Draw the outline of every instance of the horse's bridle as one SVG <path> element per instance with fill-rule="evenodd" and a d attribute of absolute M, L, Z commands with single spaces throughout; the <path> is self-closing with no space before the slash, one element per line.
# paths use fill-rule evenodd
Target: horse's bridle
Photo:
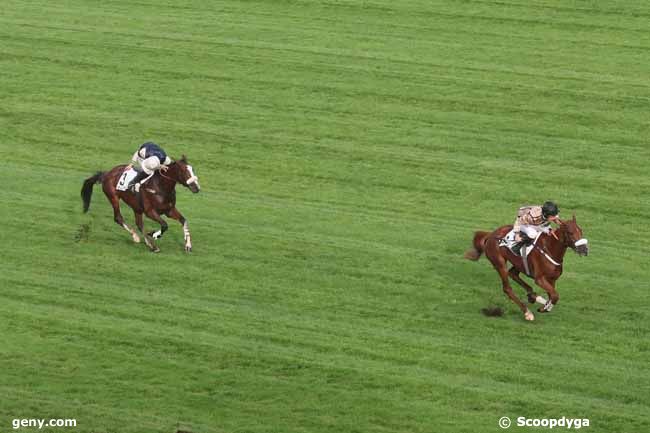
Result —
<path fill-rule="evenodd" d="M 186 185 L 190 185 L 194 183 L 196 183 L 197 187 L 199 186 L 198 183 L 198 178 L 194 173 L 192 168 L 191 165 L 187 165 L 187 168 L 189 172 L 191 175 L 191 177 L 186 180 Z"/>
<path fill-rule="evenodd" d="M 573 249 L 580 254 L 582 254 L 577 250 L 584 246 L 586 256 L 588 253 L 588 240 L 582 237 L 579 239 L 574 241 L 568 234 L 569 233 L 565 231 L 564 235 L 566 236 L 569 242 L 567 246 Z M 566 225 L 566 223 L 558 218 L 559 225 Z M 559 240 L 555 233 L 552 233 L 555 238 Z"/>
<path fill-rule="evenodd" d="M 188 164 L 188 169 L 191 175 L 192 176 L 185 181 L 185 185 L 188 186 L 193 183 L 197 183 L 198 182 L 198 178 L 193 172 L 193 171 Z M 182 183 L 181 182 L 164 174 L 162 170 L 159 170 L 159 174 L 163 177 L 175 182 L 180 183 Z"/>

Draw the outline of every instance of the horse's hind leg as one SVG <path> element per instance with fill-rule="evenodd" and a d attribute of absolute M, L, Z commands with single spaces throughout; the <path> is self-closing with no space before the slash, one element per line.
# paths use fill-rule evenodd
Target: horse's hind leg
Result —
<path fill-rule="evenodd" d="M 534 291 L 532 287 L 528 284 L 519 276 L 520 272 L 513 265 L 509 270 L 509 276 L 522 287 L 527 291 L 527 295 L 529 303 L 533 304 L 537 302 L 543 305 L 547 303 L 546 299 L 541 296 L 538 296 Z"/>
<path fill-rule="evenodd" d="M 183 228 L 185 244 L 185 252 L 192 252 L 192 246 L 190 233 L 187 220 L 183 216 L 175 207 L 171 209 L 165 214 L 171 218 L 177 220 L 182 224 Z"/>
<path fill-rule="evenodd" d="M 504 293 L 518 306 L 524 314 L 525 319 L 529 321 L 534 320 L 534 315 L 518 297 L 514 293 L 509 281 L 509 274 L 506 268 L 506 260 L 497 252 L 496 254 L 488 253 L 487 255 L 493 266 L 499 274 L 502 281 L 502 285 Z"/>
<path fill-rule="evenodd" d="M 149 235 L 144 232 L 144 227 L 143 214 L 134 210 L 136 225 L 143 236 L 145 243 L 149 249 L 153 252 L 159 252 L 160 250 L 155 244 L 155 242 Z"/>
<path fill-rule="evenodd" d="M 534 320 L 534 316 L 526 306 L 521 301 L 514 293 L 512 288 L 509 283 L 508 278 L 508 273 L 505 268 L 505 266 L 498 268 L 497 270 L 502 280 L 503 291 L 514 303 L 518 305 L 522 312 L 524 313 L 525 319 L 530 321 Z"/>
<path fill-rule="evenodd" d="M 139 244 L 140 240 L 138 235 L 135 230 L 126 224 L 120 212 L 119 199 L 117 196 L 113 195 L 108 197 L 114 211 L 114 221 L 120 226 L 130 233 L 134 242 Z"/>

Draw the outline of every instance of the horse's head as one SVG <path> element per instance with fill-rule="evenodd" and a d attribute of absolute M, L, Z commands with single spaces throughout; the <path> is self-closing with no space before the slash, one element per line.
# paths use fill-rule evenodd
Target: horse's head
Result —
<path fill-rule="evenodd" d="M 181 159 L 174 162 L 170 167 L 169 173 L 168 175 L 181 184 L 189 188 L 194 193 L 198 193 L 200 189 L 198 178 L 194 173 L 192 166 L 188 162 L 184 154 Z"/>
<path fill-rule="evenodd" d="M 588 256 L 588 240 L 584 238 L 581 227 L 577 224 L 575 214 L 571 220 L 565 221 L 560 220 L 560 225 L 559 232 L 561 236 L 561 240 L 569 247 L 573 249 L 580 256 Z"/>

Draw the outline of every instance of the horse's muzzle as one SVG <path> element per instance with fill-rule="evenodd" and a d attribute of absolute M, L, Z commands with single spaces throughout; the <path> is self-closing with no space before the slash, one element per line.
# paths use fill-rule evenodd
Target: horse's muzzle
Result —
<path fill-rule="evenodd" d="M 198 193 L 200 190 L 199 182 L 197 177 L 193 175 L 193 176 L 186 181 L 186 185 L 192 192 L 193 193 Z"/>
<path fill-rule="evenodd" d="M 579 256 L 587 256 L 589 252 L 588 241 L 588 240 L 583 238 L 575 242 L 575 250 Z"/>

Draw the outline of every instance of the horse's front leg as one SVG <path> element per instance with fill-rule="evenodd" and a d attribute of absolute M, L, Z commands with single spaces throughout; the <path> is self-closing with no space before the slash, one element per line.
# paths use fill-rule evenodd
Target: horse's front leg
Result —
<path fill-rule="evenodd" d="M 547 292 L 549 296 L 549 300 L 541 307 L 537 311 L 541 313 L 550 312 L 553 308 L 559 301 L 559 295 L 554 287 L 554 283 L 549 282 L 546 278 L 540 277 L 535 279 L 536 284 L 542 288 Z"/>
<path fill-rule="evenodd" d="M 524 281 L 519 275 L 520 273 L 514 265 L 509 270 L 509 276 L 515 281 L 522 287 L 526 290 L 529 303 L 533 304 L 537 302 L 544 306 L 547 302 L 546 299 L 536 294 L 531 286 Z"/>
<path fill-rule="evenodd" d="M 174 219 L 178 221 L 183 227 L 184 236 L 185 244 L 185 252 L 191 252 L 192 248 L 191 237 L 189 229 L 188 222 L 183 216 L 175 207 L 174 207 L 166 213 L 169 217 Z"/>
<path fill-rule="evenodd" d="M 143 213 L 135 211 L 134 210 L 136 225 L 142 234 L 144 238 L 145 243 L 149 249 L 153 252 L 159 252 L 160 250 L 155 244 L 155 242 L 149 235 L 144 232 L 144 228 Z"/>
<path fill-rule="evenodd" d="M 168 227 L 167 223 L 157 211 L 150 209 L 144 213 L 151 219 L 159 223 L 161 226 L 159 230 L 150 232 L 149 235 L 154 239 L 160 239 L 165 232 L 167 231 Z"/>

